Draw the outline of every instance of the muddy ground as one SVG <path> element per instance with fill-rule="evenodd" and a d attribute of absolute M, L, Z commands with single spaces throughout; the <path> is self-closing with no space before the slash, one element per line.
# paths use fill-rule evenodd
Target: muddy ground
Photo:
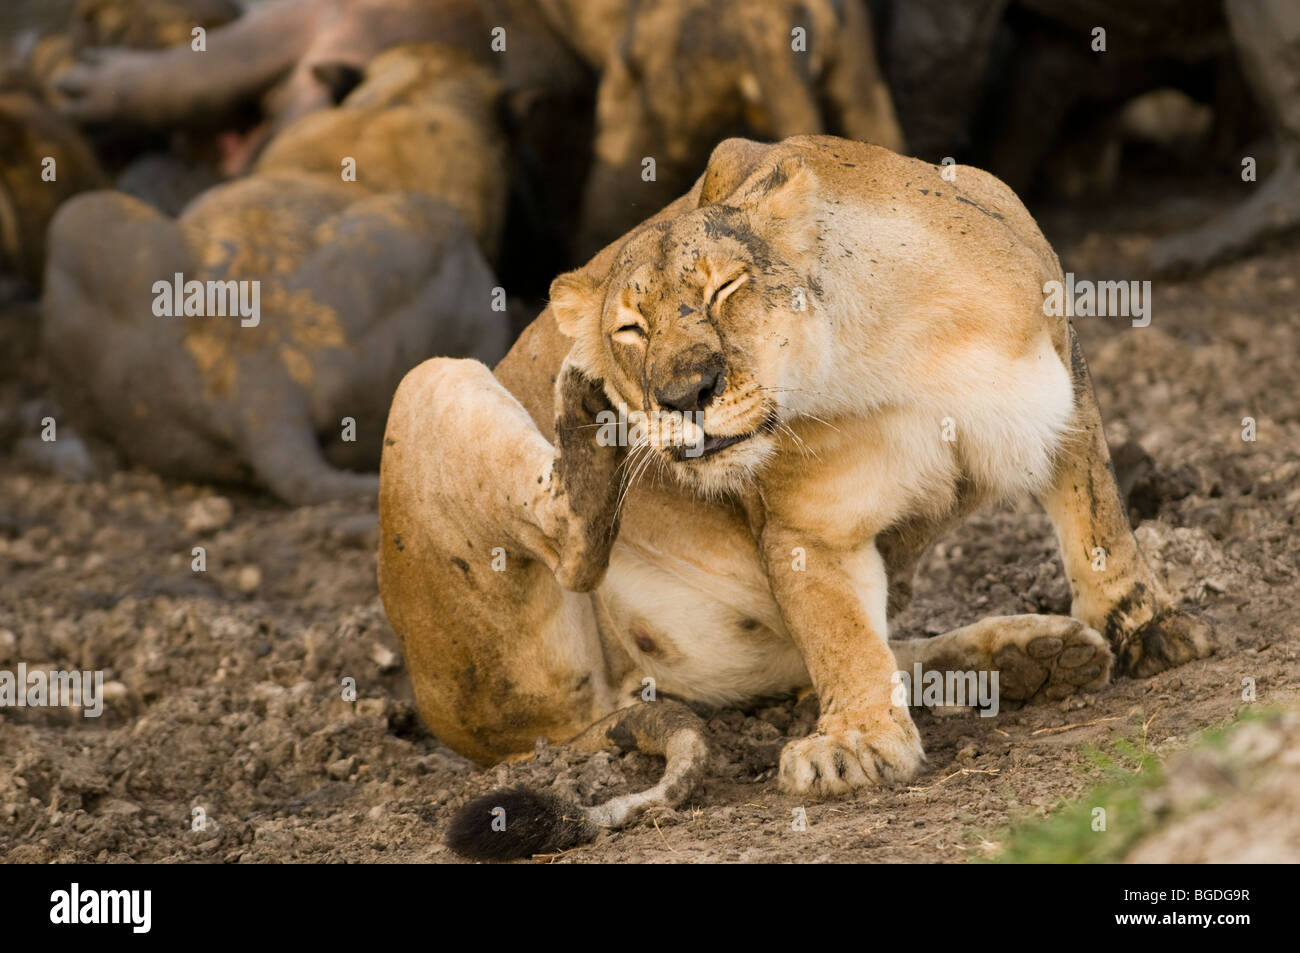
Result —
<path fill-rule="evenodd" d="M 245 492 L 167 482 L 145 472 L 119 469 L 103 448 L 57 455 L 30 440 L 44 415 L 57 412 L 38 357 L 35 309 L 15 306 L 0 313 L 0 667 L 103 668 L 111 697 L 98 720 L 67 710 L 0 709 L 0 859 L 11 861 L 439 862 L 456 860 L 441 844 L 442 828 L 460 803 L 505 781 L 554 785 L 589 802 L 653 783 L 662 763 L 640 754 L 577 757 L 546 747 L 533 762 L 481 771 L 442 746 L 423 729 L 375 585 L 374 505 L 365 503 L 293 509 Z M 1138 439 L 1157 463 L 1134 491 L 1140 539 L 1180 594 L 1218 619 L 1219 654 L 1147 681 L 1120 680 L 1094 697 L 998 714 L 917 714 L 930 761 L 910 787 L 826 803 L 803 802 L 779 793 L 773 771 L 781 744 L 812 727 L 816 699 L 778 701 L 758 711 L 711 713 L 717 769 L 687 809 L 664 813 L 552 860 L 559 862 L 800 861 L 947 862 L 992 857 L 1007 826 L 1050 811 L 1094 783 L 1088 753 L 1123 737 L 1162 756 L 1244 708 L 1242 679 L 1255 680 L 1257 705 L 1300 706 L 1300 596 L 1297 523 L 1300 502 L 1300 239 L 1293 238 L 1192 281 L 1155 281 L 1152 326 L 1137 330 L 1114 318 L 1078 319 L 1113 446 Z M 1027 503 L 981 514 L 933 550 L 918 578 L 915 602 L 895 623 L 895 632 L 920 638 L 995 613 L 1068 611 L 1068 591 L 1047 519 Z M 1189 192 L 1184 183 L 1162 200 L 1138 183 L 1108 202 L 1039 211 L 1068 268 L 1081 277 L 1149 278 L 1136 263 L 1154 235 L 1200 219 L 1235 198 L 1209 185 Z M 194 546 L 206 548 L 207 572 L 190 571 Z M 1258 441 L 1242 441 L 1242 417 L 1257 419 Z M 341 700 L 342 678 L 356 679 L 358 702 Z M 806 809 L 806 831 L 792 829 L 796 807 Z"/>

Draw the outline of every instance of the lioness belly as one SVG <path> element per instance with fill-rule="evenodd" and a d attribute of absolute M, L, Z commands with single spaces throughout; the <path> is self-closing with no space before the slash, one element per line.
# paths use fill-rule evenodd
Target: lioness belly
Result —
<path fill-rule="evenodd" d="M 654 507 L 649 513 L 628 514 L 611 555 L 609 570 L 595 597 L 605 639 L 622 650 L 631 666 L 622 676 L 634 685 L 647 677 L 654 679 L 655 690 L 714 704 L 736 704 L 796 690 L 810 683 L 800 653 L 785 630 L 746 525 L 720 507 L 689 503 L 681 514 Z"/>

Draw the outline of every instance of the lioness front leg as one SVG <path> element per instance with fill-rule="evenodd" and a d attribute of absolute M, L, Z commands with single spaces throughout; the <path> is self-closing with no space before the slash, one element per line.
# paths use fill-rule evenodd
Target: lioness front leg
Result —
<path fill-rule="evenodd" d="M 906 705 L 893 705 L 891 679 L 897 664 L 885 638 L 887 586 L 884 563 L 872 540 L 850 550 L 810 541 L 806 535 L 769 523 L 762 531 L 761 544 L 769 581 L 786 625 L 799 648 L 820 701 L 820 715 L 815 733 L 787 744 L 780 758 L 780 786 L 787 792 L 835 796 L 866 785 L 906 781 L 914 775 L 925 758 L 920 739 Z"/>
<path fill-rule="evenodd" d="M 1138 549 L 1118 490 L 1088 369 L 1075 333 L 1070 328 L 1071 366 L 1075 397 L 1074 432 L 1059 452 L 1052 485 L 1038 496 L 1056 528 L 1073 595 L 1071 614 L 1104 635 L 1112 643 L 1120 670 L 1129 675 L 1148 676 L 1212 653 L 1214 632 L 1207 618 L 1175 606 Z"/>

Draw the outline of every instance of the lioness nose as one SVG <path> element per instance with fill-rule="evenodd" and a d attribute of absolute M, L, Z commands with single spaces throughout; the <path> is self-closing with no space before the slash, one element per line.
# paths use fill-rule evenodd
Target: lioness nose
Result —
<path fill-rule="evenodd" d="M 719 395 L 725 387 L 725 379 L 724 370 L 721 364 L 712 364 L 694 372 L 672 379 L 663 387 L 656 391 L 656 397 L 661 407 L 684 413 L 700 412 Z"/>

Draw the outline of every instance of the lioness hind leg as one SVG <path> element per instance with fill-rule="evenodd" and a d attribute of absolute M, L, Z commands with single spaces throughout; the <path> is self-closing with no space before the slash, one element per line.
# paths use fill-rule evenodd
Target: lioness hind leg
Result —
<path fill-rule="evenodd" d="M 923 672 L 998 672 L 998 698 L 1015 701 L 1056 701 L 1081 692 L 1097 691 L 1109 681 L 1113 658 L 1105 638 L 1079 620 L 1057 615 L 1026 614 L 990 617 L 933 638 L 889 642 L 901 670 L 912 676 L 914 664 L 920 663 Z"/>
<path fill-rule="evenodd" d="M 538 736 L 562 742 L 616 708 L 616 692 L 606 674 L 603 650 L 590 597 L 577 593 L 598 583 L 613 539 L 611 482 L 617 489 L 618 448 L 597 447 L 596 430 L 581 417 L 593 396 L 591 382 L 563 373 L 559 383 L 558 452 L 514 397 L 478 361 L 434 359 L 408 372 L 392 401 L 381 460 L 379 583 L 386 612 L 400 639 L 420 712 L 433 733 L 457 751 L 485 763 L 532 751 Z"/>
<path fill-rule="evenodd" d="M 1213 630 L 1207 619 L 1175 607 L 1138 549 L 1119 494 L 1090 377 L 1077 337 L 1070 329 L 1071 358 L 1075 400 L 1074 429 L 1059 454 L 1052 484 L 1038 497 L 1055 525 L 1073 595 L 1071 614 L 1105 635 L 1115 650 L 1122 672 L 1145 677 L 1211 653 Z"/>

